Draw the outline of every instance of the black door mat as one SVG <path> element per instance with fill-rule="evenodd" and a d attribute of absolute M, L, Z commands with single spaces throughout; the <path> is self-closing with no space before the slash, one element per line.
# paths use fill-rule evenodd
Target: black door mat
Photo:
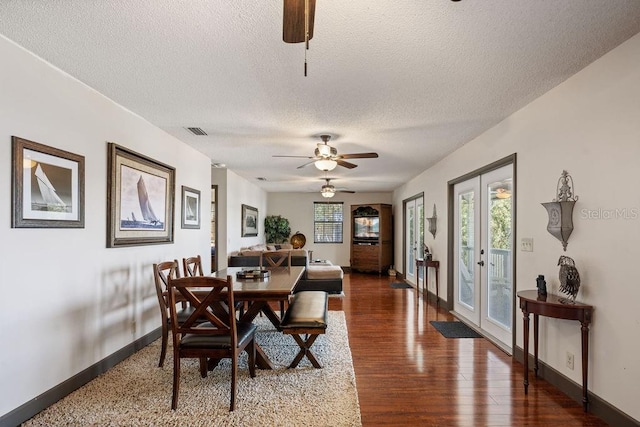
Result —
<path fill-rule="evenodd" d="M 394 283 L 390 283 L 390 287 L 393 288 L 398 289 L 411 288 L 413 287 L 405 282 L 392 282 Z"/>
<path fill-rule="evenodd" d="M 482 338 L 482 336 L 474 330 L 463 323 L 458 321 L 429 321 L 434 327 L 439 332 L 446 338 Z"/>

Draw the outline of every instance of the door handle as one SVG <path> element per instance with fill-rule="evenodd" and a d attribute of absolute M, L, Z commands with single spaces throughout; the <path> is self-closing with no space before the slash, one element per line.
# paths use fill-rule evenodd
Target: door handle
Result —
<path fill-rule="evenodd" d="M 476 263 L 482 267 L 485 265 L 484 260 L 482 260 Z M 481 249 L 480 254 L 481 256 L 484 255 L 484 249 Z"/>

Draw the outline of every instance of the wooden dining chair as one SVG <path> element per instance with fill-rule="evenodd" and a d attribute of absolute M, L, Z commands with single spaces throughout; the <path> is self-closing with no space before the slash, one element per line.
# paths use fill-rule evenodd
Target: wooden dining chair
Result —
<path fill-rule="evenodd" d="M 260 258 L 259 265 L 261 269 L 264 267 L 285 267 L 290 270 L 291 264 L 291 251 L 265 251 L 261 253 Z"/>
<path fill-rule="evenodd" d="M 185 277 L 204 276 L 201 257 L 202 256 L 198 255 L 193 257 L 183 258 L 183 271 Z M 245 307 L 245 303 L 242 301 L 237 301 L 235 306 L 236 312 L 237 310 L 240 318 L 244 311 Z"/>
<path fill-rule="evenodd" d="M 198 255 L 193 257 L 183 258 L 183 272 L 185 277 L 196 276 L 204 276 L 201 257 L 202 256 Z"/>
<path fill-rule="evenodd" d="M 153 264 L 153 276 L 161 314 L 162 325 L 161 340 L 161 352 L 158 367 L 162 367 L 166 356 L 170 319 L 170 315 L 168 297 L 168 279 L 180 278 L 180 274 L 178 261 L 174 260 Z M 193 308 L 182 302 L 179 309 L 176 312 L 180 318 L 185 319 L 193 312 Z"/>
<path fill-rule="evenodd" d="M 247 351 L 250 376 L 255 377 L 255 361 L 256 353 L 255 340 L 256 324 L 237 322 L 234 311 L 226 308 L 234 306 L 233 284 L 231 276 L 225 278 L 217 278 L 209 276 L 194 276 L 174 279 L 169 279 L 169 302 L 173 343 L 174 368 L 173 381 L 172 410 L 177 408 L 180 380 L 181 358 L 198 358 L 200 362 L 200 371 L 203 378 L 207 376 L 207 358 L 218 359 L 231 358 L 231 384 L 230 411 L 235 410 L 235 399 L 237 392 L 238 355 L 243 351 Z M 188 301 L 195 311 L 185 320 L 179 319 L 176 304 L 181 299 Z"/>
<path fill-rule="evenodd" d="M 261 270 L 264 267 L 283 267 L 290 271 L 292 261 L 291 250 L 285 251 L 265 251 L 261 253 L 260 257 L 259 266 Z M 285 311 L 285 302 L 281 300 L 280 305 L 280 313 L 281 319 L 284 315 Z"/>

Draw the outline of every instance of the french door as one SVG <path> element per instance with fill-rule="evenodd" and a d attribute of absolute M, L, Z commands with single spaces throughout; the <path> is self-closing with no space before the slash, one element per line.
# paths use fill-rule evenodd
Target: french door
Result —
<path fill-rule="evenodd" d="M 512 341 L 513 285 L 512 260 L 513 252 L 513 165 L 510 164 L 454 185 L 454 302 L 454 311 L 511 349 Z"/>
<path fill-rule="evenodd" d="M 423 274 L 416 271 L 416 258 L 422 256 L 422 244 L 424 241 L 424 200 L 423 196 L 418 196 L 405 201 L 405 220 L 405 264 L 404 268 L 406 281 L 416 286 L 422 286 Z"/>

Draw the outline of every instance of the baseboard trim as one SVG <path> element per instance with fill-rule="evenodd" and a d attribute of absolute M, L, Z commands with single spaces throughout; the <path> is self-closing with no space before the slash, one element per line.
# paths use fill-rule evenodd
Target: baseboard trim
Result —
<path fill-rule="evenodd" d="M 601 398 L 589 391 L 589 404 L 588 408 L 591 413 L 597 416 L 611 426 L 622 427 L 640 427 L 640 421 L 634 419 L 628 415 Z M 539 360 L 538 378 L 541 378 L 550 383 L 582 406 L 582 385 L 575 382 L 543 362 Z M 523 363 L 524 359 L 524 350 L 517 346 L 514 350 L 514 357 L 518 362 Z M 529 355 L 529 366 L 533 367 L 534 360 L 532 355 Z M 528 373 L 531 379 L 533 372 Z M 529 388 L 533 387 L 530 383 Z"/>
<path fill-rule="evenodd" d="M 18 426 L 22 423 L 94 379 L 133 354 L 146 346 L 160 337 L 162 329 L 158 328 L 121 349 L 70 378 L 6 414 L 0 417 L 0 426 Z"/>

